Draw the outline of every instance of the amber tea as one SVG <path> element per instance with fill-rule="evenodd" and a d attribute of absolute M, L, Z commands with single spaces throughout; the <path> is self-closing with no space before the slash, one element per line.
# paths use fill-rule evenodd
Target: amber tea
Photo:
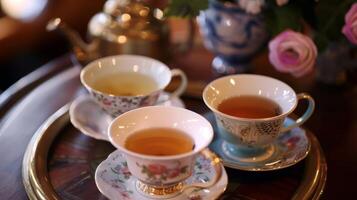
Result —
<path fill-rule="evenodd" d="M 130 72 L 119 72 L 121 73 L 116 73 L 104 75 L 95 79 L 92 87 L 96 90 L 108 94 L 119 96 L 127 96 L 146 95 L 158 89 L 156 81 L 150 77 L 146 75 L 138 73 Z"/>
<path fill-rule="evenodd" d="M 127 138 L 125 142 L 125 148 L 131 151 L 138 153 L 147 155 L 160 156 L 168 156 L 187 153 L 193 150 L 194 146 L 194 142 L 193 142 L 192 138 L 183 132 L 175 129 L 169 128 L 152 128 L 148 129 L 145 129 L 134 133 Z"/>
<path fill-rule="evenodd" d="M 281 110 L 278 104 L 271 100 L 267 98 L 258 96 L 250 95 L 245 95 L 241 96 L 232 97 L 222 101 L 218 106 L 218 110 L 223 113 L 233 116 L 243 118 L 251 118 L 255 119 L 260 118 L 268 118 L 280 115 L 281 114 Z"/>

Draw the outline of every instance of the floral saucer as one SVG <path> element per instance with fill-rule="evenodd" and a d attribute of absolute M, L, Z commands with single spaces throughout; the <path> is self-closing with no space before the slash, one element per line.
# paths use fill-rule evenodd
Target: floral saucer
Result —
<path fill-rule="evenodd" d="M 136 178 L 132 176 L 128 169 L 124 156 L 117 150 L 116 150 L 105 160 L 97 167 L 95 174 L 95 181 L 98 188 L 103 195 L 112 200 L 118 199 L 119 200 L 146 200 L 159 199 L 157 198 L 151 198 L 143 195 L 136 189 Z M 222 167 L 222 175 L 216 184 L 206 189 L 188 189 L 169 199 L 174 200 L 191 200 L 200 199 L 213 200 L 218 198 L 225 190 L 228 183 L 228 178 L 223 166 Z M 197 157 L 193 175 L 186 180 L 184 184 L 189 184 L 195 182 L 205 182 L 214 177 L 215 171 L 210 161 L 201 155 Z"/>
<path fill-rule="evenodd" d="M 297 163 L 303 159 L 307 156 L 310 149 L 311 144 L 309 139 L 303 129 L 298 127 L 293 129 L 292 130 L 281 135 L 276 141 L 273 145 L 274 147 L 274 151 L 272 155 L 268 158 L 266 160 L 254 162 L 246 162 L 229 157 L 224 151 L 224 143 L 223 139 L 219 137 L 219 134 L 215 134 L 215 137 L 209 148 L 219 156 L 223 162 L 224 166 L 236 169 L 248 171 L 269 171 L 276 170 L 288 167 L 293 165 Z M 213 113 L 209 113 L 204 116 L 211 122 L 215 132 L 217 132 L 217 128 Z M 293 119 L 287 118 L 284 123 L 287 124 L 293 123 Z"/>
<path fill-rule="evenodd" d="M 75 99 L 72 103 L 69 110 L 70 118 L 71 123 L 84 134 L 88 136 L 96 139 L 109 141 L 107 134 L 107 130 L 110 124 L 113 119 L 111 115 L 108 114 L 100 107 L 93 101 L 89 95 L 84 95 Z M 161 96 L 159 97 L 159 101 L 164 101 L 158 105 L 168 106 L 185 107 L 183 102 L 178 98 L 174 98 L 170 100 L 165 101 L 163 100 L 168 99 L 168 93 L 163 92 Z"/>

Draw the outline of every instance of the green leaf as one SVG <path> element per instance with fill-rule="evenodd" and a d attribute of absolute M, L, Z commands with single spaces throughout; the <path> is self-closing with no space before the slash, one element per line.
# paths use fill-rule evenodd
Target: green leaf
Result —
<path fill-rule="evenodd" d="M 188 168 L 188 166 L 185 166 L 180 169 L 180 173 L 186 173 L 186 172 Z"/>
<path fill-rule="evenodd" d="M 320 52 L 321 52 L 325 49 L 326 49 L 329 44 L 330 40 L 325 36 L 327 35 L 322 34 L 319 32 L 315 32 L 314 39 L 314 41 L 319 51 Z"/>
<path fill-rule="evenodd" d="M 141 173 L 149 174 L 150 172 L 146 166 L 144 165 L 143 164 L 141 171 Z"/>
<path fill-rule="evenodd" d="M 287 29 L 291 29 L 296 31 L 300 31 L 302 27 L 301 20 L 301 14 L 298 8 L 292 4 L 287 5 L 279 7 L 275 6 L 271 6 L 273 7 L 267 9 L 265 13 L 265 19 L 267 26 L 267 27 L 270 32 L 272 36 L 274 36 Z"/>
<path fill-rule="evenodd" d="M 164 181 L 168 180 L 167 179 L 167 177 L 163 175 L 161 175 L 160 179 Z"/>
<path fill-rule="evenodd" d="M 169 16 L 188 17 L 194 17 L 198 15 L 199 15 L 200 10 L 204 10 L 208 8 L 208 0 L 170 0 L 168 7 L 165 10 L 165 16 Z"/>
<path fill-rule="evenodd" d="M 319 1 L 316 8 L 317 20 L 317 31 L 318 31 L 320 35 L 324 35 L 327 39 L 331 41 L 335 41 L 339 39 L 342 35 L 341 30 L 344 24 L 344 19 L 345 15 L 352 4 L 354 2 L 356 2 L 356 0 L 346 0 L 342 1 L 338 0 L 322 0 L 324 1 Z M 331 6 L 334 5 L 336 6 Z"/>

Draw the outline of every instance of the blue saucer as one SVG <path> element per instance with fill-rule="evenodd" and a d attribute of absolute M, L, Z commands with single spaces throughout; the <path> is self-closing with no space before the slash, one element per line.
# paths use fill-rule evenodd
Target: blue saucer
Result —
<path fill-rule="evenodd" d="M 225 142 L 219 136 L 219 134 L 215 134 L 215 137 L 209 148 L 217 154 L 222 160 L 224 166 L 236 169 L 248 171 L 267 171 L 276 170 L 288 167 L 293 165 L 297 163 L 303 159 L 307 156 L 310 149 L 311 144 L 309 139 L 306 135 L 305 130 L 299 127 L 293 129 L 290 131 L 281 135 L 276 141 L 273 145 L 274 151 L 270 157 L 262 161 L 254 162 L 244 162 L 244 161 L 235 159 L 227 155 L 224 151 Z M 209 112 L 203 116 L 210 121 L 212 125 L 215 132 L 218 131 L 215 118 L 213 113 Z M 287 118 L 284 124 L 289 124 L 293 122 L 293 119 Z"/>

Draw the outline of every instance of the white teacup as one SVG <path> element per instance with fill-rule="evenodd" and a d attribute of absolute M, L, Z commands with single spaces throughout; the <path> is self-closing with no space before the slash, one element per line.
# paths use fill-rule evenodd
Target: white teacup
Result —
<path fill-rule="evenodd" d="M 206 149 L 213 138 L 213 130 L 211 124 L 202 116 L 186 109 L 174 107 L 153 106 L 149 106 L 126 112 L 115 119 L 111 124 L 109 128 L 109 136 L 111 143 L 123 153 L 127 161 L 129 170 L 138 180 L 136 184 L 138 191 L 146 195 L 161 196 L 167 198 L 174 195 L 188 187 L 210 187 L 217 181 L 221 174 L 221 168 L 218 157 L 211 158 L 216 170 L 216 177 L 210 181 L 205 183 L 195 183 L 191 185 L 185 185 L 184 181 L 191 176 L 195 163 L 196 157 L 200 152 L 205 155 L 212 156 Z M 137 131 L 144 130 L 151 128 L 170 128 L 181 131 L 191 138 L 194 144 L 194 150 L 181 154 L 166 156 L 157 156 L 142 154 L 127 149 L 125 145 L 127 138 Z M 152 168 L 153 172 L 148 172 Z M 168 172 L 176 172 L 174 173 L 166 173 Z"/>
<path fill-rule="evenodd" d="M 269 158 L 274 152 L 274 148 L 273 144 L 277 137 L 295 127 L 301 126 L 312 114 L 314 109 L 314 99 L 307 94 L 303 93 L 297 95 L 291 87 L 280 81 L 266 76 L 241 74 L 237 75 L 226 76 L 215 80 L 207 85 L 203 92 L 203 98 L 205 103 L 213 112 L 216 118 L 217 125 L 219 134 L 224 141 L 222 147 L 224 153 L 231 158 L 246 162 L 258 162 Z M 264 97 L 274 102 L 279 106 L 281 111 L 279 115 L 268 118 L 245 118 L 229 115 L 218 110 L 218 106 L 226 99 L 244 95 Z M 301 99 L 307 99 L 309 103 L 307 110 L 303 115 L 292 124 L 285 127 L 284 122 L 287 116 L 292 113 Z"/>
<path fill-rule="evenodd" d="M 163 89 L 170 83 L 172 77 L 177 76 L 181 76 L 181 84 L 174 92 L 170 94 L 170 98 L 177 97 L 181 95 L 185 90 L 187 86 L 187 77 L 180 69 L 174 69 L 170 70 L 165 64 L 157 60 L 148 57 L 136 55 L 119 55 L 102 58 L 89 63 L 81 72 L 80 77 L 82 83 L 97 103 L 101 107 L 110 114 L 115 117 L 127 111 L 144 106 L 149 106 L 157 104 L 158 98 Z M 128 73 L 128 72 L 137 73 L 148 77 L 155 81 L 157 87 L 146 94 L 130 95 L 132 96 L 124 95 L 118 95 L 105 92 L 94 89 L 97 79 L 108 76 L 113 74 Z M 134 80 L 139 82 L 142 80 Z"/>

